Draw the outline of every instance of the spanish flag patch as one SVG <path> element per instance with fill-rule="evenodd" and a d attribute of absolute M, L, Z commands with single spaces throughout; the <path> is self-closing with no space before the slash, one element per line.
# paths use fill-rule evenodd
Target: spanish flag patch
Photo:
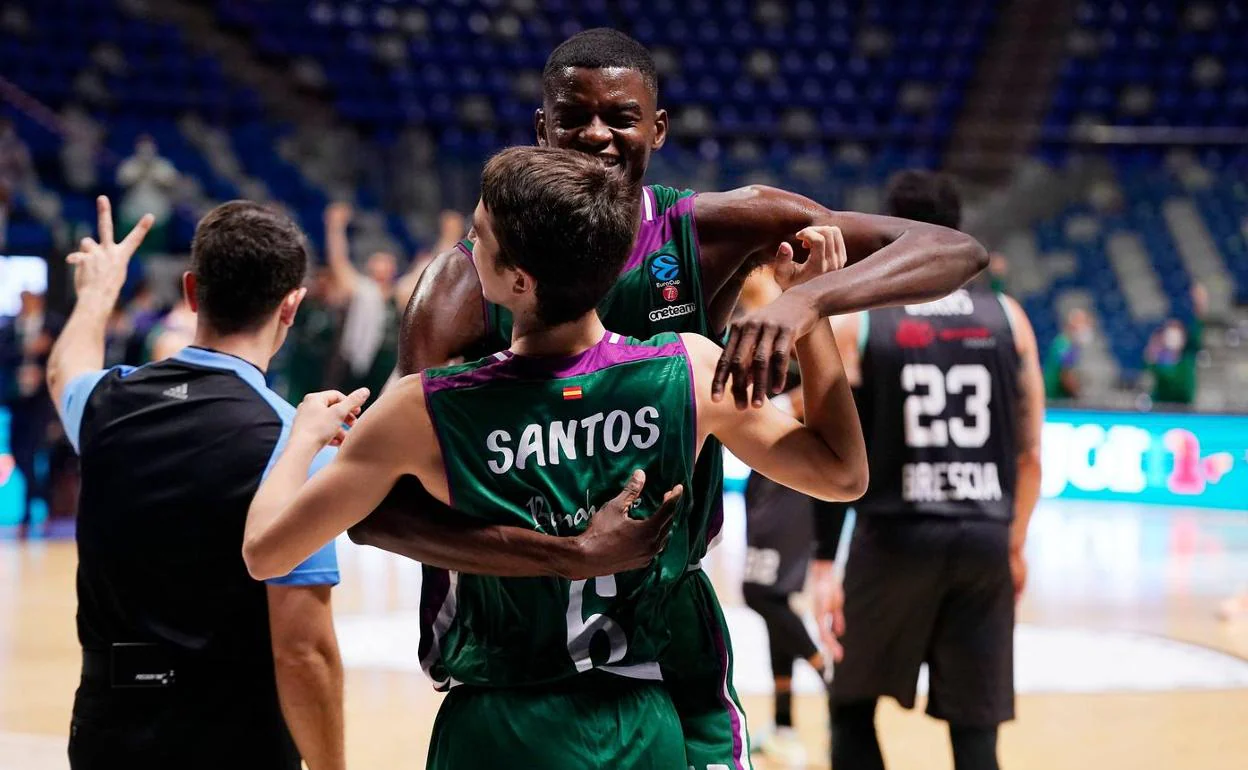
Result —
<path fill-rule="evenodd" d="M 583 394 L 583 390 L 581 386 L 565 386 L 562 391 L 563 399 L 566 400 L 578 400 L 582 398 Z"/>

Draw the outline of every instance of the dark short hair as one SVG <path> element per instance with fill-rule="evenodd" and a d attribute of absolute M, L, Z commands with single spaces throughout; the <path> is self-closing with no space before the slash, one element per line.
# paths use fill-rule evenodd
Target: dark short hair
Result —
<path fill-rule="evenodd" d="M 539 147 L 513 147 L 499 152 L 486 165 L 482 175 L 482 201 L 490 216 L 491 230 L 499 245 L 499 264 L 522 269 L 536 280 L 537 313 L 543 324 L 554 325 L 574 320 L 595 308 L 615 282 L 631 250 L 640 212 L 635 190 L 617 170 L 607 168 L 589 156 L 573 150 Z"/>
<path fill-rule="evenodd" d="M 653 57 L 642 44 L 620 31 L 609 28 L 594 28 L 574 34 L 554 49 L 547 59 L 542 76 L 544 93 L 549 96 L 558 77 L 568 68 L 588 68 L 593 69 L 616 68 L 630 69 L 639 72 L 651 94 L 657 99 L 658 87 L 658 74 Z"/>
<path fill-rule="evenodd" d="M 284 297 L 302 284 L 307 268 L 308 256 L 304 234 L 292 220 L 282 213 L 250 201 L 236 200 L 219 205 L 202 218 L 196 229 L 191 248 L 191 271 L 197 280 L 196 295 L 199 316 L 218 334 L 230 334 L 255 329 L 277 309 Z"/>
<path fill-rule="evenodd" d="M 917 221 L 958 229 L 961 224 L 961 199 L 952 179 L 946 174 L 923 170 L 904 170 L 893 175 L 887 184 L 886 195 L 888 214 Z"/>

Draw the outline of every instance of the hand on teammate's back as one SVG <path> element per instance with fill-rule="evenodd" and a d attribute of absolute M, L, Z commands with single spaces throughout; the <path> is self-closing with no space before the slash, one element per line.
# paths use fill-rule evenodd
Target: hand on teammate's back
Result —
<path fill-rule="evenodd" d="M 83 238 L 77 251 L 67 256 L 67 262 L 74 267 L 74 284 L 79 300 L 98 300 L 112 305 L 118 297 L 125 282 L 129 261 L 152 226 L 154 219 L 151 214 L 145 214 L 121 243 L 114 243 L 113 223 L 110 200 L 105 196 L 98 196 L 97 201 L 98 241 L 89 237 Z"/>
<path fill-rule="evenodd" d="M 833 226 L 816 226 L 802 229 L 796 236 L 811 253 L 803 264 L 794 263 L 794 249 L 786 242 L 779 247 L 774 276 L 785 293 L 770 304 L 733 322 L 712 383 L 712 398 L 717 401 L 722 399 L 725 386 L 731 376 L 733 397 L 739 410 L 747 408 L 751 401 L 751 391 L 756 396 L 783 392 L 794 343 L 812 329 L 820 317 L 814 297 L 790 290 L 826 272 L 844 267 L 847 261 L 847 251 L 840 228 Z M 754 406 L 761 406 L 763 399 L 755 397 Z"/>
<path fill-rule="evenodd" d="M 347 429 L 353 425 L 369 395 L 368 388 L 360 388 L 347 395 L 334 391 L 325 391 L 308 394 L 299 405 L 291 430 L 291 443 L 298 441 L 319 447 L 340 445 L 345 438 Z"/>
<path fill-rule="evenodd" d="M 646 474 L 640 470 L 635 470 L 621 493 L 597 511 L 593 516 L 586 530 L 577 537 L 580 542 L 580 563 L 568 569 L 565 578 L 577 580 L 627 571 L 647 566 L 667 543 L 673 518 L 684 489 L 680 484 L 665 493 L 662 504 L 654 513 L 643 519 L 631 516 L 644 487 Z"/>

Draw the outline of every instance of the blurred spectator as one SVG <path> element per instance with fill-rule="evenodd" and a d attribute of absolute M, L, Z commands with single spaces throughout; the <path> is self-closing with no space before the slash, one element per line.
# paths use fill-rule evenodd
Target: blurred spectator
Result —
<path fill-rule="evenodd" d="M 1064 331 L 1058 335 L 1051 344 L 1044 362 L 1044 370 L 1046 397 L 1050 399 L 1074 399 L 1079 397 L 1081 382 L 1076 368 L 1081 350 L 1091 339 L 1092 333 L 1091 319 L 1087 311 L 1081 308 L 1073 308 L 1067 315 Z"/>
<path fill-rule="evenodd" d="M 393 301 L 394 286 L 397 273 L 397 258 L 388 252 L 377 252 L 368 257 L 363 274 L 351 262 L 347 229 L 353 214 L 351 205 L 343 203 L 333 203 L 325 210 L 326 254 L 329 271 L 331 303 L 347 307 L 338 351 L 346 367 L 340 386 L 353 390 L 359 387 L 367 387 L 371 390 L 370 400 L 375 399 L 397 364 L 398 326 L 399 317 Z"/>
<path fill-rule="evenodd" d="M 988 275 L 989 285 L 992 291 L 996 293 L 1006 293 L 1006 283 L 1008 272 L 1008 262 L 1005 256 L 1000 254 L 993 254 L 990 259 L 989 266 L 987 271 Z"/>
<path fill-rule="evenodd" d="M 152 327 L 145 337 L 143 362 L 159 361 L 172 356 L 187 346 L 193 343 L 196 326 L 196 315 L 184 296 Z"/>
<path fill-rule="evenodd" d="M 60 154 L 63 176 L 68 186 L 76 192 L 85 193 L 94 190 L 98 187 L 98 169 L 97 162 L 100 151 L 103 131 L 84 109 L 73 104 L 64 110 L 62 116 L 65 139 Z"/>
<path fill-rule="evenodd" d="M 177 171 L 171 162 L 159 155 L 155 141 L 149 135 L 141 135 L 136 142 L 134 154 L 121 163 L 117 173 L 117 184 L 125 190 L 120 211 L 119 232 L 128 232 L 145 214 L 150 213 L 155 217 L 155 223 L 136 254 L 141 256 L 166 252 L 170 222 L 173 210 L 172 191 L 178 179 Z"/>
<path fill-rule="evenodd" d="M 413 263 L 407 272 L 397 280 L 394 301 L 401 314 L 405 309 L 424 270 L 435 256 L 452 249 L 467 233 L 465 217 L 457 211 L 446 210 L 441 212 L 439 237 L 431 249 L 422 251 L 415 256 Z"/>
<path fill-rule="evenodd" d="M 8 213 L 18 197 L 34 180 L 34 174 L 30 151 L 24 142 L 18 136 L 15 128 L 10 120 L 0 117 L 0 252 L 6 247 Z"/>
<path fill-rule="evenodd" d="M 1191 405 L 1194 401 L 1197 387 L 1197 358 L 1203 347 L 1204 318 L 1208 303 L 1207 292 L 1201 284 L 1194 285 L 1191 292 L 1194 317 L 1191 323 L 1186 325 L 1178 319 L 1170 318 L 1153 334 L 1145 353 L 1147 367 L 1153 378 L 1152 398 L 1155 403 Z"/>
<path fill-rule="evenodd" d="M 15 465 L 24 477 L 26 492 L 21 524 L 24 529 L 30 519 L 33 501 L 37 499 L 47 500 L 48 479 L 36 472 L 36 456 L 49 444 L 49 430 L 53 423 L 54 409 L 45 381 L 45 370 L 49 352 L 64 322 L 60 317 L 46 311 L 45 296 L 27 291 L 21 293 L 21 307 L 18 315 L 0 324 L 0 373 L 3 402 L 10 410 L 10 443 Z"/>
<path fill-rule="evenodd" d="M 287 401 L 298 404 L 307 394 L 331 388 L 328 375 L 333 363 L 341 313 L 331 301 L 331 281 L 327 268 L 321 268 L 311 273 L 307 295 L 301 305 L 287 336 L 284 366 Z"/>

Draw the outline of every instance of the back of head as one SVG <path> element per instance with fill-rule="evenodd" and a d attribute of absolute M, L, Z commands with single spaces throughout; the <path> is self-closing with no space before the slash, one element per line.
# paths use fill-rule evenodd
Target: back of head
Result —
<path fill-rule="evenodd" d="M 543 84 L 545 93 L 549 97 L 551 85 L 564 70 L 571 68 L 605 69 L 614 68 L 634 70 L 640 73 L 651 93 L 657 98 L 658 84 L 658 74 L 652 55 L 642 44 L 620 31 L 609 28 L 595 28 L 580 32 L 570 37 L 554 49 L 547 59 L 543 72 Z"/>
<path fill-rule="evenodd" d="M 904 170 L 895 174 L 889 181 L 886 187 L 887 213 L 892 216 L 958 229 L 961 223 L 961 200 L 951 177 L 941 173 L 923 170 Z"/>
<path fill-rule="evenodd" d="M 198 224 L 191 248 L 191 271 L 195 278 L 199 318 L 215 333 L 225 335 L 254 330 L 265 324 L 290 292 L 300 287 L 306 273 L 308 257 L 304 235 L 295 223 L 283 214 L 251 201 L 230 201 L 211 210 Z"/>
<path fill-rule="evenodd" d="M 537 313 L 543 324 L 554 325 L 577 319 L 596 307 L 616 280 L 630 252 L 639 219 L 639 204 L 635 191 L 622 175 L 584 154 L 572 150 L 538 147 L 514 147 L 498 153 L 487 163 L 482 176 L 482 202 L 490 217 L 491 229 L 499 247 L 498 264 L 519 268 L 533 277 L 536 283 Z"/>

